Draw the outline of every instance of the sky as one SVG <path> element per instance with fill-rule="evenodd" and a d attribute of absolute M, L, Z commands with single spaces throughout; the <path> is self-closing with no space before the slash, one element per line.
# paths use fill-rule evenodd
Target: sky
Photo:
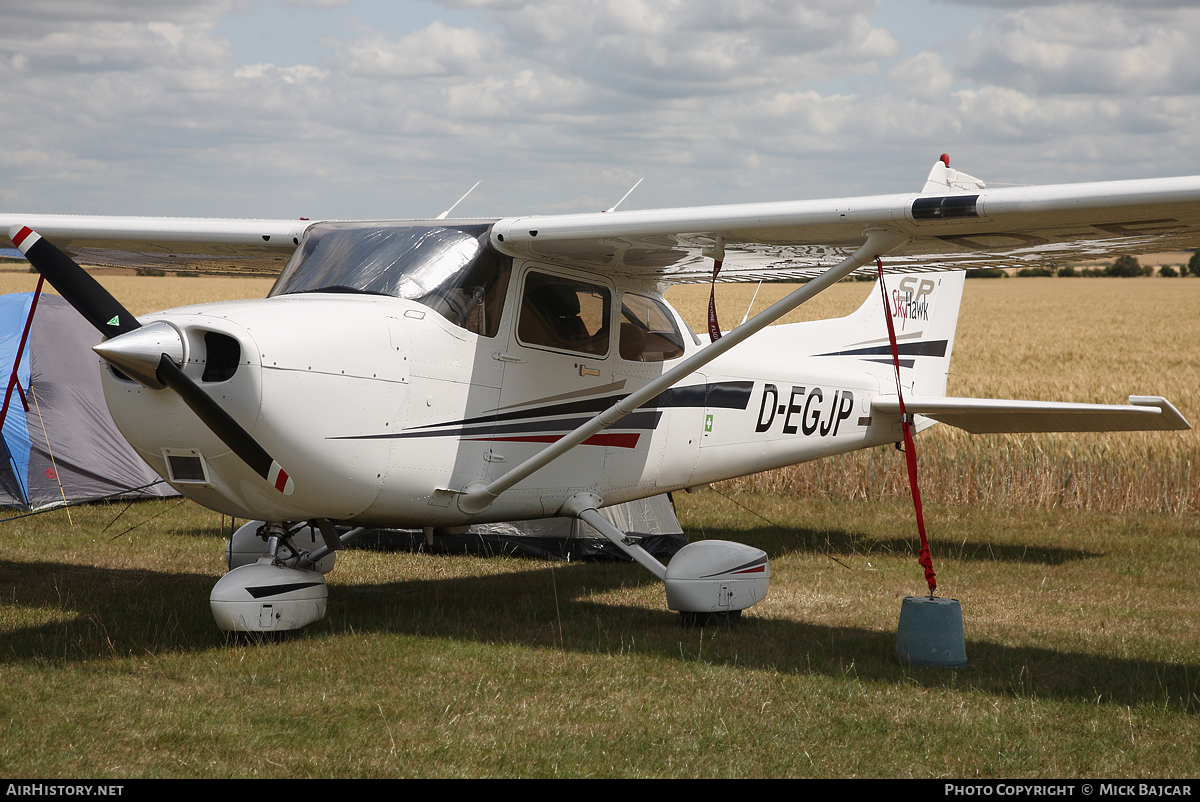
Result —
<path fill-rule="evenodd" d="M 0 209 L 11 212 L 273 218 L 428 218 L 445 210 L 477 181 L 482 183 L 454 210 L 455 217 L 587 212 L 610 208 L 641 177 L 644 181 L 619 208 L 630 209 L 916 192 L 939 154 L 949 153 L 952 165 L 995 186 L 1200 174 L 1200 9 L 1193 0 L 1111 3 L 1046 0 L 589 0 L 188 0 L 0 0 Z"/>

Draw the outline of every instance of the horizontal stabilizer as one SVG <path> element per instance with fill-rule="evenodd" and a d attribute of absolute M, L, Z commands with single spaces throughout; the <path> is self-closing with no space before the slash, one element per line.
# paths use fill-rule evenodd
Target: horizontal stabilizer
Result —
<path fill-rule="evenodd" d="M 1187 420 L 1163 397 L 1129 396 L 1129 405 L 1109 405 L 990 399 L 913 397 L 904 399 L 908 413 L 922 415 L 975 434 L 996 433 L 1019 433 L 1186 430 L 1192 428 Z M 881 414 L 900 414 L 900 404 L 896 395 L 872 398 L 872 411 Z"/>

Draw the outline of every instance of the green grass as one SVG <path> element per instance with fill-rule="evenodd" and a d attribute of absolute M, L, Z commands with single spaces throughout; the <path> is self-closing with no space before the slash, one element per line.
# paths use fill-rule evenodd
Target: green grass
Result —
<path fill-rule="evenodd" d="M 150 502 L 136 505 L 101 534 L 121 507 L 76 508 L 72 527 L 62 511 L 4 524 L 0 592 L 0 774 L 38 777 L 581 776 L 1187 777 L 1200 772 L 1200 628 L 1195 611 L 1200 582 L 1200 532 L 1193 516 L 936 506 L 927 513 L 943 594 L 962 600 L 970 666 L 957 670 L 905 668 L 892 657 L 901 598 L 924 592 L 913 554 L 912 508 L 901 502 L 860 502 L 704 492 L 677 499 L 689 537 L 729 538 L 765 548 L 772 558 L 772 593 L 734 628 L 684 630 L 665 608 L 662 587 L 634 565 L 557 564 L 510 558 L 349 552 L 331 575 L 328 618 L 278 644 L 230 645 L 212 624 L 206 596 L 224 568 L 219 516 L 188 503 Z M 778 529 L 742 507 L 788 526 Z"/>

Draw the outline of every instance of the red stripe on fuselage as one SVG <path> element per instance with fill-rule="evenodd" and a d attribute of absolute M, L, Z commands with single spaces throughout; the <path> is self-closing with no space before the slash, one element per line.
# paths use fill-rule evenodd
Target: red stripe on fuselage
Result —
<path fill-rule="evenodd" d="M 582 445 L 589 445 L 608 446 L 631 449 L 636 447 L 640 437 L 640 433 L 602 433 L 593 436 L 582 442 Z M 471 440 L 482 440 L 508 442 L 555 443 L 565 435 L 528 435 L 526 436 L 498 437 L 465 438 Z"/>

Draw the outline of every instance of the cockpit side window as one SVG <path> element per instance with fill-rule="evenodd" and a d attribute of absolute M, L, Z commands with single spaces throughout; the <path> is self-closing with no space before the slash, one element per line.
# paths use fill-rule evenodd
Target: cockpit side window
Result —
<path fill-rule="evenodd" d="M 619 351 L 622 358 L 629 361 L 659 362 L 677 358 L 684 354 L 683 338 L 673 317 L 663 302 L 652 297 L 627 292 L 622 295 L 622 315 L 620 328 Z"/>
<path fill-rule="evenodd" d="M 519 341 L 526 345 L 539 346 L 588 354 L 599 357 L 605 356 L 609 349 L 609 330 L 608 323 L 611 306 L 611 291 L 606 287 L 570 278 L 533 272 L 526 275 L 518 321 L 517 333 Z"/>
<path fill-rule="evenodd" d="M 483 251 L 470 267 L 454 282 L 438 288 L 416 300 L 432 308 L 452 323 L 473 333 L 490 338 L 497 335 L 506 292 L 511 274 L 512 259 L 489 249 Z"/>

